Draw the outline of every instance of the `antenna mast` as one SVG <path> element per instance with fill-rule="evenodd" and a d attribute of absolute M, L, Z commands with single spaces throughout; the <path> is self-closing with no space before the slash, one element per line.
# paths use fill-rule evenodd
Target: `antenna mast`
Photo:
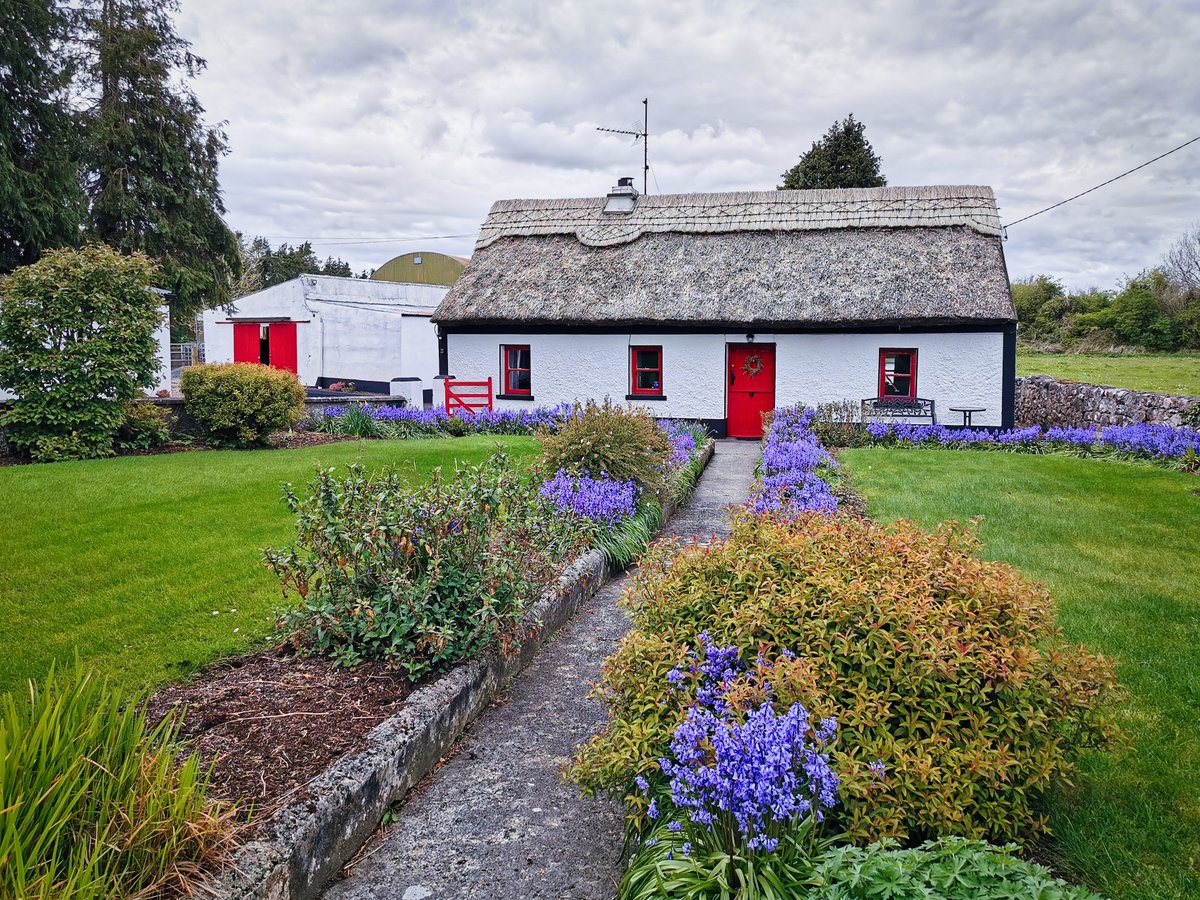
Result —
<path fill-rule="evenodd" d="M 635 142 L 642 139 L 643 145 L 643 194 L 648 194 L 648 175 L 649 171 L 648 152 L 648 97 L 642 101 L 644 108 L 644 122 L 642 131 L 621 130 L 601 127 L 595 129 L 602 132 L 629 135 L 635 138 Z"/>

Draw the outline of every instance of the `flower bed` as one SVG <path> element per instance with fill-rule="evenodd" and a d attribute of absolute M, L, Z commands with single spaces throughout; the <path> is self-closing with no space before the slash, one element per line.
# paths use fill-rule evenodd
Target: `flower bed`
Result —
<path fill-rule="evenodd" d="M 976 539 L 954 526 L 930 535 L 907 523 L 887 527 L 840 513 L 829 480 L 837 478 L 837 465 L 816 436 L 812 409 L 776 409 L 766 433 L 759 479 L 726 540 L 682 549 L 662 543 L 651 547 L 626 598 L 635 625 L 606 665 L 596 694 L 610 705 L 611 722 L 575 756 L 571 774 L 586 792 L 609 792 L 626 799 L 631 857 L 618 897 L 751 896 L 845 896 L 846 883 L 883 895 L 900 863 L 913 870 L 905 884 L 917 895 L 939 869 L 957 868 L 970 888 L 954 896 L 1011 896 L 1029 886 L 1045 897 L 1093 896 L 1013 858 L 1012 849 L 962 841 L 905 851 L 874 843 L 863 856 L 832 845 L 896 837 L 908 841 L 946 837 L 1021 839 L 1047 827 L 1038 802 L 1051 786 L 1068 779 L 1086 748 L 1108 748 L 1114 733 L 1109 702 L 1116 690 L 1111 662 L 1063 643 L 1049 596 L 1005 566 L 980 560 Z"/>
<path fill-rule="evenodd" d="M 443 406 L 429 409 L 403 406 L 369 406 L 362 403 L 326 407 L 312 422 L 313 430 L 346 436 L 363 437 L 406 438 L 459 436 L 467 434 L 532 434 L 543 428 L 556 429 L 575 414 L 575 407 L 569 404 L 520 410 L 486 410 L 450 415 Z"/>
<path fill-rule="evenodd" d="M 1054 427 L 1044 428 L 1037 426 L 999 431 L 930 425 L 872 422 L 862 427 L 860 445 L 989 449 L 1025 452 L 1066 452 L 1089 456 L 1109 456 L 1150 460 L 1193 471 L 1200 470 L 1200 431 L 1190 428 L 1143 424 L 1094 428 Z"/>

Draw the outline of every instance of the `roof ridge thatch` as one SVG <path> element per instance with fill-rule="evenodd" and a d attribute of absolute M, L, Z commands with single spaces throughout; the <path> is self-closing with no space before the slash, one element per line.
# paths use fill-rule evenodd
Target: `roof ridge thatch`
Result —
<path fill-rule="evenodd" d="M 629 243 L 648 233 L 722 233 L 760 231 L 802 231 L 857 228 L 967 227 L 983 235 L 998 236 L 1001 230 L 993 189 L 980 185 L 931 185 L 801 191 L 753 191 L 652 195 L 639 196 L 635 209 L 628 213 L 604 213 L 606 197 L 502 200 L 494 203 L 476 241 L 477 250 L 502 238 L 572 234 L 586 246 L 603 247 Z"/>

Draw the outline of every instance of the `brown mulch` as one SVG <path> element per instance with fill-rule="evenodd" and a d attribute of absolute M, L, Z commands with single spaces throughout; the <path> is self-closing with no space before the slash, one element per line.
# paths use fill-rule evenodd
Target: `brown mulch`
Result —
<path fill-rule="evenodd" d="M 369 730 L 398 711 L 413 687 L 407 679 L 376 664 L 366 663 L 351 670 L 334 668 L 327 659 L 298 657 L 288 649 L 274 649 L 235 659 L 206 671 L 191 682 L 165 687 L 148 701 L 149 720 L 157 721 L 174 709 L 186 708 L 180 733 L 207 763 L 215 761 L 208 794 L 215 798 L 236 801 L 243 813 L 252 812 L 254 820 L 261 820 L 277 807 L 301 797 L 301 788 L 341 756 L 364 749 Z"/>
<path fill-rule="evenodd" d="M 294 449 L 331 443 L 349 439 L 343 436 L 311 431 L 299 431 L 295 432 L 280 432 L 270 436 L 271 445 L 272 449 Z"/>

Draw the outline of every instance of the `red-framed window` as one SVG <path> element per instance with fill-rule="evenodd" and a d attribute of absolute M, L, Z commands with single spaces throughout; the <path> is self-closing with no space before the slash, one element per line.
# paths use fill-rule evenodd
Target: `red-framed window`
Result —
<path fill-rule="evenodd" d="M 664 394 L 663 383 L 663 358 L 661 346 L 631 346 L 630 351 L 631 383 L 631 395 L 660 395 Z"/>
<path fill-rule="evenodd" d="M 879 353 L 879 397 L 917 397 L 917 351 L 913 349 L 881 349 Z"/>
<path fill-rule="evenodd" d="M 502 374 L 501 393 L 513 395 L 531 395 L 531 357 L 529 345 L 501 345 L 501 362 Z"/>

